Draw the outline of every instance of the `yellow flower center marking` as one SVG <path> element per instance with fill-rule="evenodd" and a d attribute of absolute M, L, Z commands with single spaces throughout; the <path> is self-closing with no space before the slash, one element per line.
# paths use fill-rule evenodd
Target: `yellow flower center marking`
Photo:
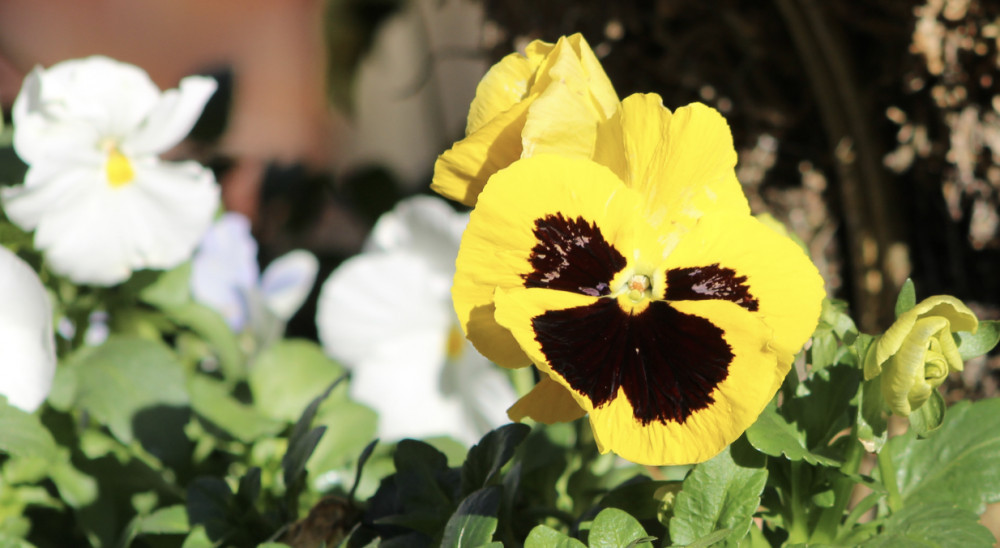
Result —
<path fill-rule="evenodd" d="M 114 188 L 118 188 L 127 184 L 133 180 L 135 175 L 133 168 L 129 159 L 113 144 L 105 144 L 107 155 L 105 167 L 106 176 L 109 184 Z"/>
<path fill-rule="evenodd" d="M 448 336 L 446 342 L 446 356 L 448 360 L 456 360 L 461 357 L 464 351 L 464 346 L 465 338 L 459 327 L 453 325 L 449 330 Z"/>

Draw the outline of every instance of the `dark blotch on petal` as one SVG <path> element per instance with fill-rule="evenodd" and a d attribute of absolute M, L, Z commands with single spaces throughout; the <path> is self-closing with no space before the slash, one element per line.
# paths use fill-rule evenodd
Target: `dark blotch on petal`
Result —
<path fill-rule="evenodd" d="M 664 298 L 668 300 L 725 300 L 730 301 L 752 312 L 759 310 L 759 304 L 757 300 L 750 292 L 746 276 L 737 276 L 736 271 L 730 268 L 722 267 L 717 263 L 708 266 L 672 269 L 667 271 L 667 287 Z"/>
<path fill-rule="evenodd" d="M 590 305 L 546 312 L 531 320 L 543 353 L 554 371 L 563 377 L 573 389 L 589 398 L 595 408 L 614 400 L 620 386 L 634 409 L 634 418 L 645 426 L 654 421 L 683 423 L 693 413 L 714 403 L 711 393 L 726 377 L 734 356 L 722 330 L 706 319 L 680 312 L 665 302 L 654 301 L 642 312 L 631 314 L 623 310 L 614 299 L 601 299 Z"/>
<path fill-rule="evenodd" d="M 535 221 L 534 233 L 538 243 L 533 247 L 529 258 L 533 271 L 523 276 L 525 288 L 545 288 L 568 291 L 593 296 L 601 296 L 610 294 L 609 285 L 613 276 L 625 266 L 625 258 L 606 241 L 597 225 L 580 217 L 570 220 L 559 214 L 545 216 Z"/>

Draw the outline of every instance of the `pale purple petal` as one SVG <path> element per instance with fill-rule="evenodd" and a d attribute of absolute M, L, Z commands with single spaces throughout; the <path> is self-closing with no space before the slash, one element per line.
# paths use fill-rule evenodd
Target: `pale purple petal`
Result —
<path fill-rule="evenodd" d="M 311 291 L 315 282 L 319 267 L 318 261 L 313 254 L 303 250 L 297 250 L 288 253 L 276 259 L 266 268 L 261 277 L 260 290 L 265 306 L 282 321 L 288 321 L 302 305 Z"/>
<path fill-rule="evenodd" d="M 245 326 L 250 317 L 248 294 L 255 289 L 259 274 L 257 259 L 258 247 L 252 236 L 249 220 L 241 214 L 229 212 L 222 215 L 212 226 L 202 240 L 192 262 L 191 288 L 194 299 L 220 312 L 235 331 L 241 331 Z"/>

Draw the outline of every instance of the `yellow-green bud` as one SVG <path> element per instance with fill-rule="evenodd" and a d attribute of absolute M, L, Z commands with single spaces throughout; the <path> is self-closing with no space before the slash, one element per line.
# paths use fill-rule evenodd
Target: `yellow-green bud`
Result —
<path fill-rule="evenodd" d="M 963 363 L 952 335 L 953 331 L 967 331 L 974 334 L 978 327 L 978 320 L 972 311 L 958 299 L 950 296 L 932 296 L 919 303 L 910 310 L 900 315 L 888 330 L 876 340 L 869 349 L 865 361 L 864 374 L 866 381 L 880 375 L 883 396 L 890 410 L 897 415 L 906 416 L 924 404 L 936 388 L 943 383 L 950 372 L 963 370 Z"/>

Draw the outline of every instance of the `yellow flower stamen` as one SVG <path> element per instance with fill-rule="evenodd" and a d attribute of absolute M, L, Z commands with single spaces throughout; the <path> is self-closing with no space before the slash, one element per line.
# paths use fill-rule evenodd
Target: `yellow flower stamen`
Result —
<path fill-rule="evenodd" d="M 109 146 L 105 169 L 108 182 L 113 188 L 118 188 L 132 181 L 135 175 L 129 159 L 119 151 L 117 147 Z"/>

